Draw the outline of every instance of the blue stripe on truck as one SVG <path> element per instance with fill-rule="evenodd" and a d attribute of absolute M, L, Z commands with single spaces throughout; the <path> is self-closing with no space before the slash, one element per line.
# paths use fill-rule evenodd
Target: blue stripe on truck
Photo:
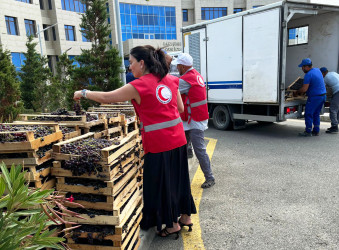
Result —
<path fill-rule="evenodd" d="M 208 88 L 211 89 L 242 89 L 242 85 L 208 85 Z"/>
<path fill-rule="evenodd" d="M 217 81 L 213 82 L 208 82 L 208 88 L 211 89 L 242 89 L 242 81 Z"/>

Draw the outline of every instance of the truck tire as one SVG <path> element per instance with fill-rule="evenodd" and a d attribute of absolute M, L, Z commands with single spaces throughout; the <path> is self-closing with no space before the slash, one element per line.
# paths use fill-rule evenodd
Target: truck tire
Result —
<path fill-rule="evenodd" d="M 212 118 L 213 116 L 213 123 L 215 127 L 216 128 L 220 130 L 225 130 L 229 128 L 231 124 L 231 120 L 229 112 L 226 106 L 223 106 L 219 105 L 214 108 Z"/>

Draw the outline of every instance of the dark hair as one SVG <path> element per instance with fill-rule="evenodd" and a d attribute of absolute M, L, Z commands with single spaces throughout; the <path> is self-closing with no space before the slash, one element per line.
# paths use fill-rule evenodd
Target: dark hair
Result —
<path fill-rule="evenodd" d="M 143 46 L 138 46 L 131 49 L 130 53 L 138 62 L 143 59 L 146 66 L 150 73 L 152 73 L 160 77 L 160 80 L 167 75 L 169 70 L 166 61 L 164 52 L 160 49 L 161 48 L 156 49 L 150 45 L 147 45 Z"/>

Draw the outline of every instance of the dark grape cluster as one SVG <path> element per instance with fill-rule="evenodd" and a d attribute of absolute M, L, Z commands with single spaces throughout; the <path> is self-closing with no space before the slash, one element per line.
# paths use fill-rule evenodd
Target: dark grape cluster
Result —
<path fill-rule="evenodd" d="M 76 178 L 65 177 L 65 184 L 72 185 L 85 186 L 89 186 L 94 187 L 94 190 L 96 190 L 100 188 L 106 188 L 107 186 L 107 185 L 104 181 L 92 179 L 88 179 Z"/>
<path fill-rule="evenodd" d="M 73 111 L 75 111 L 76 115 L 84 115 L 85 113 L 86 112 L 82 111 L 82 108 L 80 102 L 75 102 L 73 106 Z"/>
<path fill-rule="evenodd" d="M 51 112 L 51 115 L 72 115 L 64 108 L 60 108 L 55 111 Z"/>
<path fill-rule="evenodd" d="M 97 163 L 101 160 L 101 155 L 100 150 L 107 147 L 113 145 L 113 142 L 105 139 L 100 139 L 88 138 L 90 139 L 85 139 L 77 141 L 67 144 L 63 145 L 61 149 L 61 153 L 70 154 L 80 155 L 81 156 L 64 162 L 61 166 L 65 169 L 71 170 L 73 175 L 77 176 L 81 175 L 85 173 L 96 173 L 102 171 L 102 166 Z"/>
<path fill-rule="evenodd" d="M 43 121 L 52 121 L 56 122 L 67 121 L 81 121 L 82 119 L 82 117 L 78 117 L 64 116 L 57 117 L 45 116 L 35 116 L 37 117 L 33 117 L 32 120 Z"/>
<path fill-rule="evenodd" d="M 40 147 L 38 151 L 36 153 L 40 158 L 44 157 L 48 151 L 52 150 L 53 145 L 51 144 L 49 145 L 47 145 L 43 147 Z"/>
<path fill-rule="evenodd" d="M 8 142 L 16 142 L 27 141 L 26 134 L 24 133 L 14 133 L 17 131 L 34 131 L 34 139 L 41 138 L 54 132 L 54 131 L 51 127 L 47 126 L 31 125 L 12 125 L 0 124 L 0 132 L 15 132 L 13 133 L 0 134 L 0 141 L 1 143 Z"/>
<path fill-rule="evenodd" d="M 71 193 L 69 192 L 64 196 L 68 197 L 73 196 L 74 198 L 74 200 L 78 200 L 92 202 L 106 202 L 107 200 L 106 196 L 102 195 L 89 194 L 77 193 Z"/>

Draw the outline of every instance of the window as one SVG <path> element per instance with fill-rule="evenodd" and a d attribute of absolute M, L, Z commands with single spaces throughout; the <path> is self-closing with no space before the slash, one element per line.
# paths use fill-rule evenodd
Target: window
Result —
<path fill-rule="evenodd" d="M 255 5 L 257 6 L 253 6 L 253 8 L 258 8 L 264 6 L 262 5 Z"/>
<path fill-rule="evenodd" d="M 52 30 L 53 40 L 56 41 L 56 31 L 54 26 L 53 25 Z"/>
<path fill-rule="evenodd" d="M 50 10 L 52 10 L 52 0 L 48 0 L 49 11 Z"/>
<path fill-rule="evenodd" d="M 175 7 L 157 6 L 138 5 L 130 4 L 120 3 L 120 15 L 121 19 L 122 39 L 124 41 L 130 39 L 152 39 L 173 40 L 177 39 L 176 24 L 176 18 Z"/>
<path fill-rule="evenodd" d="M 44 5 L 43 0 L 39 0 L 40 8 L 42 10 L 44 10 Z"/>
<path fill-rule="evenodd" d="M 7 29 L 7 34 L 12 35 L 18 35 L 17 26 L 17 21 L 15 17 L 13 17 L 5 16 L 5 20 Z"/>
<path fill-rule="evenodd" d="M 61 0 L 62 8 L 64 10 L 76 12 L 83 13 L 85 13 L 86 9 L 86 4 L 82 3 L 82 0 Z"/>
<path fill-rule="evenodd" d="M 19 53 L 13 52 L 11 54 L 12 58 L 12 62 L 16 69 L 16 71 L 20 72 L 22 67 L 23 66 L 25 65 L 24 60 L 26 60 L 26 59 L 23 53 Z"/>
<path fill-rule="evenodd" d="M 63 26 L 65 27 L 66 40 L 71 41 L 76 41 L 75 38 L 74 26 L 67 25 Z"/>
<path fill-rule="evenodd" d="M 35 21 L 31 20 L 29 20 L 25 19 L 24 22 L 25 20 L 26 35 L 29 36 L 34 36 L 34 37 L 36 36 Z"/>
<path fill-rule="evenodd" d="M 225 7 L 205 7 L 201 8 L 201 19 L 204 20 L 210 20 L 224 16 L 228 15 L 227 14 L 227 8 Z"/>
<path fill-rule="evenodd" d="M 84 30 L 82 27 L 81 31 L 82 37 L 82 41 L 85 42 L 90 42 L 90 40 L 86 38 L 86 37 L 83 31 Z"/>
<path fill-rule="evenodd" d="M 232 13 L 238 13 L 243 11 L 243 8 L 234 8 L 234 12 Z"/>
<path fill-rule="evenodd" d="M 27 3 L 32 4 L 32 0 L 15 0 L 17 1 Z"/>
<path fill-rule="evenodd" d="M 52 56 L 48 55 L 47 56 L 48 62 L 48 66 L 51 71 L 53 71 Z"/>
<path fill-rule="evenodd" d="M 300 27 L 292 28 L 288 29 L 288 45 L 291 46 L 296 45 L 307 44 L 308 42 L 308 26 L 304 26 Z"/>
<path fill-rule="evenodd" d="M 188 20 L 188 9 L 183 9 L 182 12 L 183 18 L 183 22 L 187 22 Z"/>
<path fill-rule="evenodd" d="M 73 55 L 69 55 L 68 58 L 71 60 L 73 60 L 72 66 L 73 65 L 77 67 L 80 67 L 80 65 L 78 61 L 76 61 L 75 57 L 77 57 Z"/>
<path fill-rule="evenodd" d="M 48 34 L 49 31 L 48 30 L 44 30 L 44 37 L 45 41 L 49 41 L 49 32 Z M 49 25 L 43 24 L 43 29 L 45 29 L 49 27 Z"/>

